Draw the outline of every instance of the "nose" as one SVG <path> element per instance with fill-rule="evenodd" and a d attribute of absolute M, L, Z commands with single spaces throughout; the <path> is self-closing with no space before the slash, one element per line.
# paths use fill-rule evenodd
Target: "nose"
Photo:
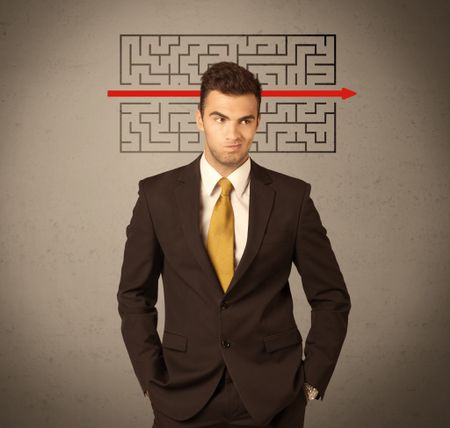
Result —
<path fill-rule="evenodd" d="M 226 140 L 229 142 L 234 142 L 239 139 L 239 135 L 238 124 L 236 124 L 231 121 L 228 122 L 226 129 Z"/>

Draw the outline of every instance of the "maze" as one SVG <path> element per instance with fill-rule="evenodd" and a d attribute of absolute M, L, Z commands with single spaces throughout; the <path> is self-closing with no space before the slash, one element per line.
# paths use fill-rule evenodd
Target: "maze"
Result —
<path fill-rule="evenodd" d="M 169 89 L 200 90 L 201 75 L 211 64 L 221 61 L 233 61 L 246 68 L 257 76 L 264 90 L 316 89 L 336 85 L 336 35 L 120 35 L 120 83 L 124 89 L 136 88 L 165 90 Z M 293 97 L 263 97 L 261 104 L 261 121 L 250 152 L 336 152 L 336 103 L 325 99 Z M 144 98 L 145 102 L 121 102 L 120 107 L 120 152 L 199 152 L 203 150 L 202 133 L 196 128 L 195 115 L 199 97 L 187 98 L 165 97 L 161 98 Z"/>

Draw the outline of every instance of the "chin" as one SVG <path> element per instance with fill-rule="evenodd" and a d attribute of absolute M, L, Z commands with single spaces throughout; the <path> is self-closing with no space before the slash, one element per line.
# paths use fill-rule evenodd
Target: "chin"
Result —
<path fill-rule="evenodd" d="M 242 162 L 245 157 L 245 156 L 235 154 L 231 156 L 224 156 L 222 159 L 222 163 L 232 165 Z"/>

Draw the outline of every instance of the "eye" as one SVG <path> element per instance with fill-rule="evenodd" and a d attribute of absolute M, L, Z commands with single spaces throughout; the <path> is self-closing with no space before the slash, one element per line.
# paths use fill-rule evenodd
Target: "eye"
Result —
<path fill-rule="evenodd" d="M 220 123 L 225 119 L 223 117 L 217 116 L 215 120 Z"/>
<path fill-rule="evenodd" d="M 244 119 L 242 122 L 242 123 L 247 124 L 251 123 L 251 119 Z"/>

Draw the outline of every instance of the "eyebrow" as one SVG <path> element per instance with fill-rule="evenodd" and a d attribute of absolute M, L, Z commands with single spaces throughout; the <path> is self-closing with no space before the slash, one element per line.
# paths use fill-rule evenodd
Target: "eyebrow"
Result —
<path fill-rule="evenodd" d="M 217 111 L 214 111 L 210 113 L 209 116 L 216 115 L 217 115 L 224 118 L 229 119 L 230 119 L 229 117 Z M 255 116 L 253 115 L 246 115 L 248 116 L 244 116 L 238 119 L 238 121 L 241 121 L 245 119 L 255 119 Z"/>

